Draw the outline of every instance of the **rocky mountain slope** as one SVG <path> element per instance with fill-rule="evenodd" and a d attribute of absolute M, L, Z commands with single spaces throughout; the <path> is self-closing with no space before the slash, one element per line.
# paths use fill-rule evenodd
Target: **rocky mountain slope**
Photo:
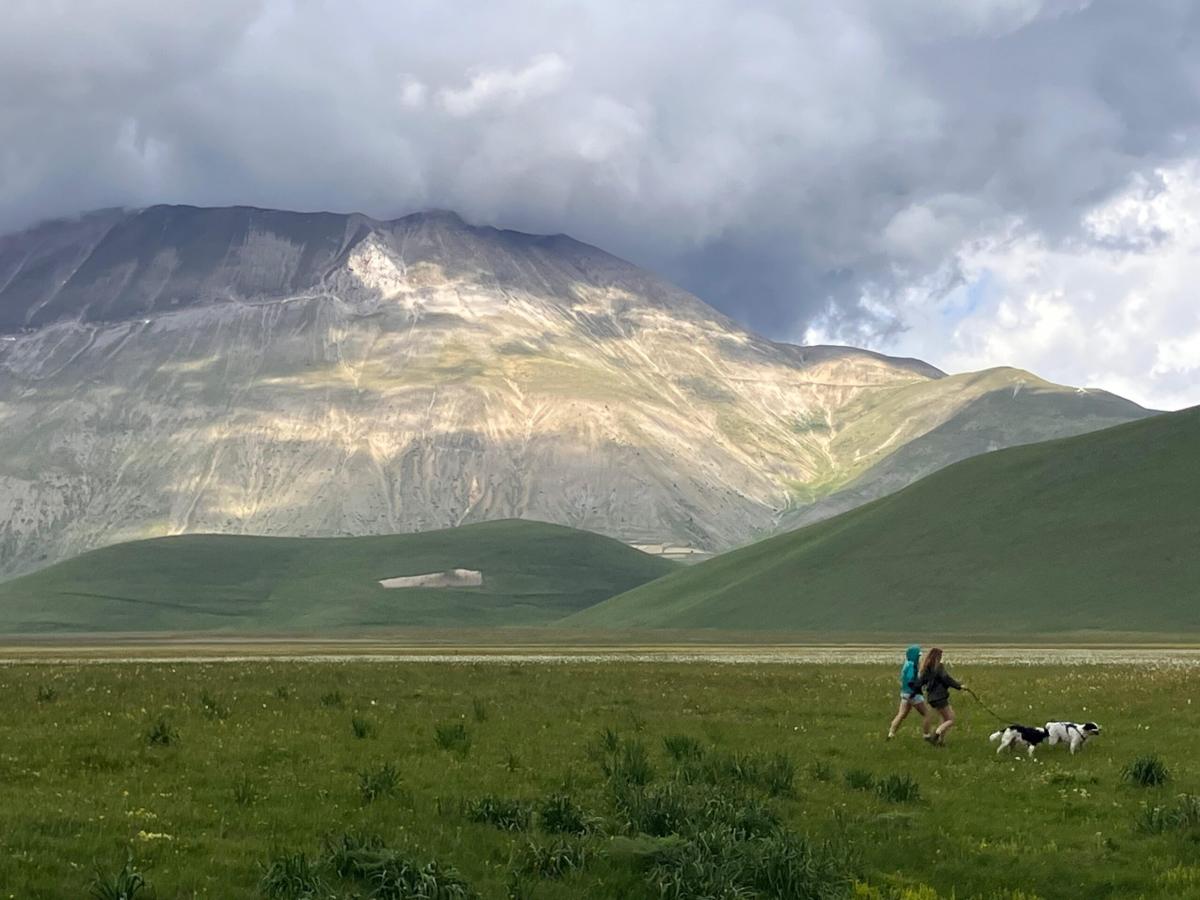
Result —
<path fill-rule="evenodd" d="M 509 517 L 542 519 L 634 541 L 669 541 L 709 549 L 728 548 L 802 518 L 815 501 L 859 503 L 857 491 L 889 490 L 971 452 L 1099 428 L 1144 415 L 1145 410 L 1110 395 L 1059 388 L 1012 369 L 950 378 L 927 364 L 845 348 L 788 346 L 756 337 L 693 297 L 634 266 L 564 236 L 536 236 L 469 226 L 451 213 L 422 213 L 386 223 L 355 215 L 161 206 L 135 211 L 106 211 L 0 238 L 0 574 L 12 574 L 116 541 L 190 532 L 335 535 L 406 532 Z"/>

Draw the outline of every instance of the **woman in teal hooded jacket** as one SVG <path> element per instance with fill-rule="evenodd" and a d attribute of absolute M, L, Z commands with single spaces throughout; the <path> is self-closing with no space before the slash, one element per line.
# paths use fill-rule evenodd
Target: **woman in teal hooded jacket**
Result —
<path fill-rule="evenodd" d="M 913 645 L 907 649 L 905 662 L 900 672 L 900 702 L 899 709 L 890 726 L 887 737 L 889 740 L 895 737 L 896 731 L 912 709 L 916 708 L 922 717 L 922 734 L 928 736 L 932 724 L 927 706 L 921 693 L 919 665 L 921 651 L 919 646 Z"/>

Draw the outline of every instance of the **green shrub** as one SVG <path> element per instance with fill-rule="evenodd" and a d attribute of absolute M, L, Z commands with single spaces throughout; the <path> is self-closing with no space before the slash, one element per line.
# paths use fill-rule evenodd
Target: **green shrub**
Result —
<path fill-rule="evenodd" d="M 686 760 L 698 760 L 704 756 L 704 748 L 698 740 L 688 735 L 679 734 L 665 736 L 663 740 L 664 747 L 669 755 L 677 762 L 682 762 Z"/>
<path fill-rule="evenodd" d="M 1173 802 L 1163 805 L 1143 806 L 1134 822 L 1136 830 L 1146 833 L 1157 834 L 1165 832 L 1200 828 L 1200 796 L 1189 794 L 1180 794 Z"/>
<path fill-rule="evenodd" d="M 891 774 L 876 782 L 874 789 L 876 793 L 881 799 L 892 802 L 917 802 L 920 798 L 919 784 L 908 775 Z"/>
<path fill-rule="evenodd" d="M 369 721 L 363 718 L 357 717 L 353 717 L 351 721 L 352 732 L 355 738 L 362 739 L 370 738 L 375 736 L 375 726 Z"/>
<path fill-rule="evenodd" d="M 97 869 L 89 891 L 89 897 L 93 900 L 136 900 L 144 891 L 148 891 L 149 887 L 141 873 L 137 871 L 131 856 L 127 854 L 125 862 L 117 872 L 109 875 Z"/>
<path fill-rule="evenodd" d="M 36 695 L 36 701 L 41 704 L 51 703 L 55 701 L 58 695 L 57 691 L 53 686 L 47 685 L 41 685 L 37 688 Z"/>
<path fill-rule="evenodd" d="M 170 746 L 179 743 L 179 734 L 171 725 L 165 717 L 160 716 L 157 720 L 152 723 L 146 734 L 146 740 L 152 746 Z"/>
<path fill-rule="evenodd" d="M 530 840 L 517 855 L 516 868 L 519 873 L 543 878 L 556 879 L 583 868 L 589 859 L 587 848 L 577 840 L 559 838 L 549 842 L 540 843 Z"/>
<path fill-rule="evenodd" d="M 858 768 L 851 768 L 846 771 L 845 776 L 845 782 L 848 787 L 855 790 L 870 791 L 874 790 L 876 781 L 873 774 L 865 770 Z"/>
<path fill-rule="evenodd" d="M 310 859 L 304 850 L 290 853 L 285 852 L 275 855 L 265 867 L 260 883 L 260 892 L 271 900 L 314 900 L 319 895 L 328 895 L 330 888 L 321 876 L 319 862 Z"/>
<path fill-rule="evenodd" d="M 528 829 L 532 816 L 532 810 L 529 804 L 517 800 L 500 798 L 490 794 L 470 802 L 466 806 L 466 816 L 472 822 L 488 824 L 505 831 L 519 831 Z"/>
<path fill-rule="evenodd" d="M 1144 754 L 1137 757 L 1122 768 L 1121 775 L 1124 781 L 1140 786 L 1145 787 L 1159 786 L 1166 783 L 1170 778 L 1167 767 L 1156 754 Z"/>
<path fill-rule="evenodd" d="M 591 830 L 591 824 L 581 808 L 566 793 L 555 793 L 544 799 L 538 810 L 538 821 L 541 828 L 547 833 L 581 835 Z"/>
<path fill-rule="evenodd" d="M 397 769 L 390 764 L 386 764 L 375 770 L 365 770 L 359 773 L 359 783 L 361 799 L 364 804 L 371 803 L 380 798 L 394 794 L 399 784 L 399 775 Z"/>
<path fill-rule="evenodd" d="M 438 747 L 442 749 L 456 752 L 465 756 L 469 752 L 471 745 L 471 737 L 464 724 L 459 721 L 439 725 L 435 726 L 435 741 Z"/>

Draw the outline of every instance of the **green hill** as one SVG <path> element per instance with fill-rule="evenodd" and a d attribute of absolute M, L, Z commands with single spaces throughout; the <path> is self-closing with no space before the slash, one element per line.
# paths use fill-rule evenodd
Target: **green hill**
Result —
<path fill-rule="evenodd" d="M 0 632 L 179 631 L 197 629 L 230 631 L 317 630 L 422 625 L 449 626 L 531 625 L 551 621 L 669 572 L 675 565 L 593 533 L 540 523 L 510 520 L 417 534 L 339 538 L 283 538 L 217 535 L 190 535 L 124 543 L 93 551 L 0 585 Z M 456 567 L 482 572 L 481 587 L 383 589 L 380 579 L 442 572 Z"/>
<path fill-rule="evenodd" d="M 763 629 L 834 634 L 1005 635 L 1094 631 L 1200 635 L 1200 407 L 1070 438 L 989 453 L 949 466 L 901 491 L 841 516 L 737 550 L 675 573 L 569 617 L 564 624 L 601 628 Z"/>

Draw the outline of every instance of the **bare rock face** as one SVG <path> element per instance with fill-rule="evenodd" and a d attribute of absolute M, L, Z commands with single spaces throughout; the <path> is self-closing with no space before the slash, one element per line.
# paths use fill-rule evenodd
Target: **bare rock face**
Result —
<path fill-rule="evenodd" d="M 424 588 L 458 588 L 483 586 L 483 576 L 481 571 L 457 568 L 450 571 L 410 576 L 401 576 L 380 580 L 378 584 L 387 589 Z"/>
<path fill-rule="evenodd" d="M 889 490 L 971 452 L 1110 425 L 1146 412 L 1110 395 L 1078 394 L 1009 369 L 973 385 L 956 383 L 929 365 L 847 348 L 802 348 L 766 341 L 646 271 L 563 236 L 543 237 L 469 226 L 451 213 L 424 213 L 385 223 L 355 215 L 305 214 L 238 208 L 156 207 L 139 211 L 106 211 L 0 239 L 0 574 L 18 573 L 114 541 L 188 532 L 330 535 L 424 530 L 495 518 L 524 517 L 581 527 L 630 541 L 719 550 L 768 533 L 881 467 L 880 490 Z M 971 409 L 987 401 L 987 437 L 982 443 L 971 428 Z"/>

